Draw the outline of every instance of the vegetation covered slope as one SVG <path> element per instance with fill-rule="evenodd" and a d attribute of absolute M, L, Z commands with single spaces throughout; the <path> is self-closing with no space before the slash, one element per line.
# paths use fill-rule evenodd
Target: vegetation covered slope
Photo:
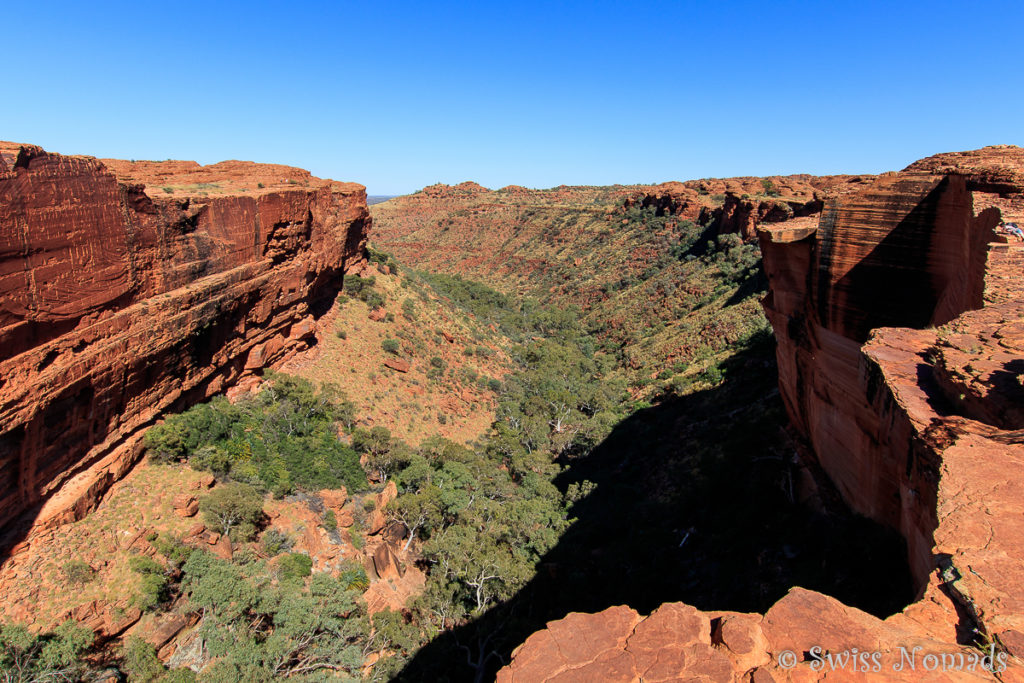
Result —
<path fill-rule="evenodd" d="M 670 384 L 688 383 L 707 370 L 724 349 L 767 327 L 756 297 L 764 288 L 756 247 L 733 235 L 735 207 L 748 203 L 762 220 L 776 220 L 819 208 L 821 193 L 849 182 L 847 177 L 816 178 L 803 176 L 771 179 L 748 178 L 677 183 L 653 187 L 561 187 L 546 191 L 510 187 L 491 192 L 469 182 L 455 187 L 435 186 L 373 206 L 373 243 L 411 267 L 428 272 L 479 280 L 505 293 L 558 307 L 579 306 L 585 331 L 594 337 L 596 350 L 614 357 L 618 374 L 626 379 L 638 397 L 651 398 Z"/>

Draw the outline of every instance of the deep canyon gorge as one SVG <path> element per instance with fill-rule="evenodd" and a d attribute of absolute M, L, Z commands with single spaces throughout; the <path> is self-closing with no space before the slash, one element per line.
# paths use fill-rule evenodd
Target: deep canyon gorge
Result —
<path fill-rule="evenodd" d="M 588 494 L 596 514 L 621 518 L 616 529 L 674 515 L 666 506 L 640 511 L 687 473 L 624 456 L 633 433 L 656 434 L 679 448 L 713 428 L 726 432 L 745 404 L 782 406 L 772 434 L 745 434 L 773 445 L 721 479 L 762 478 L 756 459 L 771 460 L 770 491 L 827 526 L 807 526 L 792 549 L 788 541 L 758 545 L 760 531 L 751 526 L 751 553 L 763 565 L 736 579 L 731 565 L 704 566 L 715 559 L 713 519 L 742 515 L 744 501 L 699 499 L 689 520 L 664 520 L 671 547 L 557 549 L 536 565 L 547 587 L 573 581 L 580 566 L 607 568 L 607 592 L 549 619 L 524 620 L 524 637 L 491 658 L 472 652 L 473 676 L 503 681 L 707 681 L 922 680 L 922 670 L 891 670 L 903 648 L 928 656 L 986 652 L 994 646 L 1007 662 L 1000 681 L 1024 680 L 1024 244 L 996 226 L 1024 221 L 1024 149 L 1008 146 L 937 155 L 879 176 L 735 178 L 612 188 L 560 188 L 540 192 L 512 186 L 494 192 L 471 183 L 432 186 L 374 207 L 372 218 L 364 187 L 321 179 L 287 165 L 125 161 L 59 155 L 28 144 L 0 143 L 0 588 L 12 596 L 38 575 L 30 562 L 119 491 L 143 458 L 143 434 L 172 414 L 221 394 L 253 396 L 271 370 L 304 371 L 314 381 L 329 357 L 342 377 L 356 370 L 345 364 L 374 366 L 366 382 L 424 380 L 473 357 L 472 381 L 444 395 L 445 409 L 468 423 L 502 422 L 493 394 L 515 355 L 490 336 L 502 333 L 480 313 L 459 318 L 447 308 L 465 276 L 514 298 L 540 292 L 553 307 L 579 305 L 636 403 L 631 425 L 599 436 L 590 460 L 567 447 L 559 459 L 573 479 L 578 529 L 586 526 Z M 413 287 L 404 269 L 447 274 L 417 306 L 439 306 L 427 349 L 410 331 L 401 356 L 347 356 L 365 330 L 332 328 L 352 284 L 379 278 L 390 297 Z M 413 524 L 385 524 L 383 513 L 398 494 L 386 474 L 372 479 L 364 555 L 374 586 L 363 587 L 370 613 L 412 601 L 431 567 L 406 553 L 414 541 Z M 838 541 L 853 560 L 819 572 L 813 589 L 780 570 L 772 586 L 789 592 L 754 591 L 780 558 Z M 762 353 L 699 368 L 674 395 L 658 394 L 666 367 L 692 365 L 758 339 Z M 122 605 L 92 603 L 74 616 L 96 630 L 104 648 L 130 628 Z M 678 271 L 706 262 L 742 271 L 728 287 L 668 286 Z M 822 670 L 811 651 L 878 653 L 887 670 Z M 294 531 L 316 570 L 333 570 L 317 519 Z M 612 495 L 633 469 L 658 472 L 650 501 Z M 165 664 L 199 621 L 196 609 L 174 617 L 177 630 L 156 645 Z M 440 681 L 429 642 L 396 677 Z M 610 586 L 641 565 L 653 578 L 645 594 Z M 932 680 L 992 680 L 984 668 L 925 672 Z M 399 307 L 366 301 L 370 329 L 393 322 Z M 644 338 L 633 338 L 631 306 L 658 321 Z M 372 427 L 401 420 L 408 404 L 373 415 Z M 38 594 L 18 593 L 16 617 L 30 617 Z M 325 497 L 333 518 L 353 517 L 344 492 L 335 504 Z M 452 639 L 487 621 L 478 613 L 451 628 Z M 670 249 L 640 241 L 645 232 L 671 235 Z M 127 544 L 152 556 L 142 527 Z M 425 327 L 410 305 L 402 323 Z M 692 583 L 670 574 L 686 567 Z M 283 502 L 271 518 L 292 514 Z"/>

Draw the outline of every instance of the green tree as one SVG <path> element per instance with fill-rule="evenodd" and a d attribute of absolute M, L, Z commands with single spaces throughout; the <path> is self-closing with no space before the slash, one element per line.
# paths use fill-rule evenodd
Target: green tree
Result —
<path fill-rule="evenodd" d="M 217 487 L 208 495 L 200 499 L 200 509 L 207 525 L 216 532 L 231 536 L 233 540 L 250 540 L 255 534 L 257 524 L 261 521 L 263 514 L 263 498 L 252 486 L 235 482 L 230 482 Z"/>
<path fill-rule="evenodd" d="M 35 683 L 39 681 L 77 681 L 86 668 L 81 656 L 93 642 L 94 638 L 92 631 L 69 620 L 61 624 L 50 634 L 34 634 L 22 625 L 0 625 L 0 678 L 7 683 Z"/>

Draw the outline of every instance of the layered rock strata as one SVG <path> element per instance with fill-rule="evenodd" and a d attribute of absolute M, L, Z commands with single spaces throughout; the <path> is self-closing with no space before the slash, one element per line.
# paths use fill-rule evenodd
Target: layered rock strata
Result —
<path fill-rule="evenodd" d="M 700 612 L 681 605 L 665 605 L 646 618 L 622 606 L 594 615 L 570 615 L 527 639 L 498 678 L 505 681 L 641 680 L 776 681 L 833 680 L 1024 680 L 1024 428 L 1024 247 L 995 237 L 996 224 L 1024 219 L 1024 149 L 1004 146 L 927 158 L 896 174 L 886 174 L 861 191 L 831 198 L 818 222 L 800 218 L 761 228 L 759 236 L 771 289 L 763 304 L 777 338 L 781 395 L 802 448 L 805 496 L 834 489 L 858 512 L 900 531 L 906 539 L 910 567 L 919 587 L 918 600 L 884 621 L 815 592 L 795 588 L 763 615 Z"/>
<path fill-rule="evenodd" d="M 135 462 L 140 434 L 164 410 L 215 394 L 247 375 L 280 363 L 316 342 L 315 319 L 327 309 L 341 285 L 343 271 L 362 262 L 369 220 L 363 186 L 318 179 L 299 169 L 230 161 L 203 168 L 193 162 L 128 162 L 52 154 L 34 146 L 0 143 L 0 526 L 30 510 L 40 526 L 78 518 L 94 504 L 100 492 Z"/>

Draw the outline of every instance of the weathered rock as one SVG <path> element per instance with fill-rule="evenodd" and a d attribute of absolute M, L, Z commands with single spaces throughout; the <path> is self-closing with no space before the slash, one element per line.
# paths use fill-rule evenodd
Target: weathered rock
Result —
<path fill-rule="evenodd" d="M 374 509 L 367 517 L 365 524 L 367 534 L 372 536 L 380 533 L 386 527 L 386 519 L 383 513 L 380 509 Z"/>
<path fill-rule="evenodd" d="M 0 143 L 0 149 L 16 158 L 0 175 L 0 516 L 0 526 L 30 507 L 46 501 L 37 518 L 40 526 L 80 518 L 138 457 L 141 432 L 163 411 L 219 392 L 249 371 L 278 364 L 309 346 L 313 318 L 323 313 L 339 288 L 343 270 L 360 263 L 369 222 L 363 186 L 316 179 L 299 170 L 230 161 L 203 168 L 192 162 L 118 162 L 50 154 L 35 146 Z M 256 189 L 256 178 L 268 179 L 264 189 Z"/>
<path fill-rule="evenodd" d="M 375 495 L 375 501 L 377 509 L 383 509 L 397 498 L 397 486 L 393 480 L 389 480 L 382 491 L 381 491 Z"/>
<path fill-rule="evenodd" d="M 187 518 L 195 516 L 199 510 L 199 504 L 197 500 L 193 499 L 192 498 L 184 508 L 175 508 L 175 513 L 180 516 Z"/>
<path fill-rule="evenodd" d="M 343 508 L 338 512 L 336 514 L 336 520 L 339 528 L 348 528 L 354 525 L 355 519 L 353 507 L 350 505 Z"/>
<path fill-rule="evenodd" d="M 337 511 L 344 506 L 347 499 L 347 490 L 344 486 L 339 489 L 325 489 L 320 491 L 319 495 L 325 506 L 330 509 Z"/>
<path fill-rule="evenodd" d="M 404 523 L 396 521 L 389 524 L 383 532 L 382 537 L 386 543 L 390 544 L 394 548 L 398 548 L 401 543 L 409 536 L 409 529 Z"/>
<path fill-rule="evenodd" d="M 372 321 L 379 322 L 385 320 L 386 316 L 386 311 L 383 307 L 379 307 L 370 311 L 368 318 Z"/>
<path fill-rule="evenodd" d="M 384 360 L 384 365 L 399 372 L 406 373 L 410 370 L 411 364 L 406 360 L 399 358 L 389 357 Z"/>
<path fill-rule="evenodd" d="M 185 614 L 170 613 L 154 617 L 154 623 L 149 624 L 144 633 L 139 636 L 158 650 L 168 643 L 184 629 L 194 622 L 193 616 Z"/>
<path fill-rule="evenodd" d="M 400 579 L 404 574 L 404 568 L 391 548 L 388 543 L 383 543 L 378 546 L 373 555 L 373 562 L 376 573 L 379 578 L 386 581 L 394 581 Z"/>
<path fill-rule="evenodd" d="M 179 494 L 173 499 L 172 504 L 175 514 L 186 518 L 195 516 L 199 509 L 198 500 L 193 496 L 186 494 Z"/>
<path fill-rule="evenodd" d="M 217 541 L 210 549 L 212 553 L 220 559 L 231 560 L 233 553 L 233 544 L 227 536 L 221 536 Z"/>

